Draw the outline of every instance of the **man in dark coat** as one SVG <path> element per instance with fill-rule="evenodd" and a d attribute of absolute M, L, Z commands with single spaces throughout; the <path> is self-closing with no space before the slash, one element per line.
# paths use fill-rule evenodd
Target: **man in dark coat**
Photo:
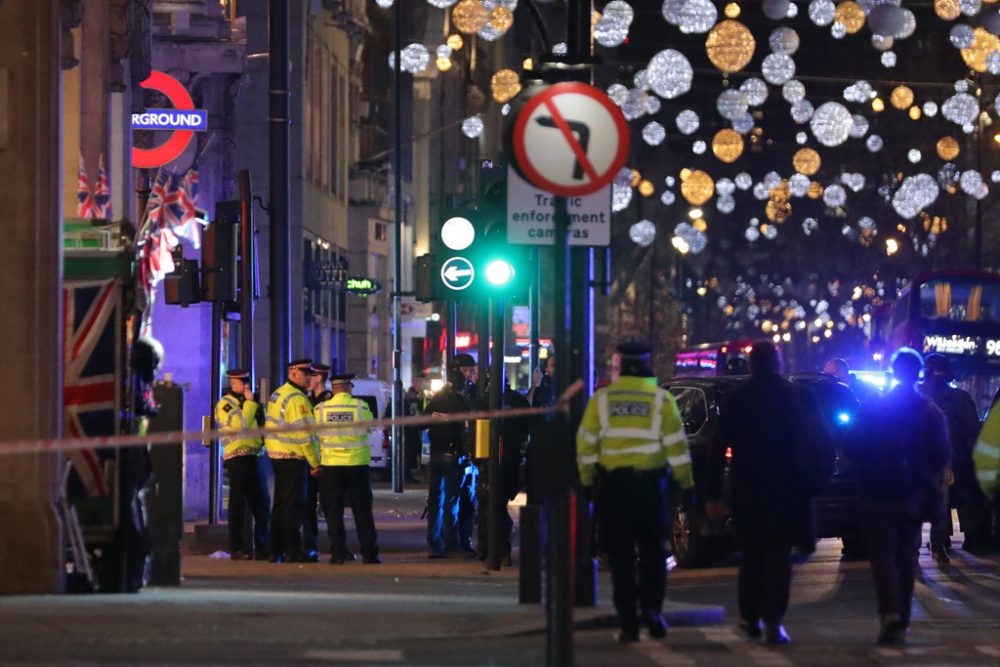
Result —
<path fill-rule="evenodd" d="M 727 448 L 731 451 L 731 513 L 742 556 L 738 584 L 741 627 L 752 639 L 761 637 L 761 620 L 769 643 L 784 644 L 791 641 L 781 624 L 788 605 L 792 572 L 791 551 L 794 546 L 811 553 L 815 540 L 810 493 L 813 489 L 804 488 L 802 471 L 804 439 L 800 434 L 810 431 L 809 444 L 823 443 L 818 453 L 810 453 L 822 468 L 825 458 L 832 463 L 833 443 L 825 429 L 815 398 L 808 389 L 795 386 L 780 376 L 781 364 L 780 354 L 772 342 L 762 341 L 753 345 L 749 357 L 750 379 L 732 392 L 722 407 L 719 422 L 710 448 L 707 475 L 707 514 L 712 518 L 725 518 L 726 510 L 722 503 Z"/>
<path fill-rule="evenodd" d="M 903 347 L 893 355 L 891 366 L 893 375 L 898 384 L 885 395 L 862 404 L 853 427 L 844 444 L 844 454 L 856 466 L 858 477 L 858 516 L 867 543 L 881 621 L 878 644 L 889 645 L 901 642 L 909 623 L 923 522 L 933 519 L 940 505 L 940 479 L 951 455 L 945 418 L 933 402 L 919 394 L 916 387 L 923 365 L 919 352 Z"/>

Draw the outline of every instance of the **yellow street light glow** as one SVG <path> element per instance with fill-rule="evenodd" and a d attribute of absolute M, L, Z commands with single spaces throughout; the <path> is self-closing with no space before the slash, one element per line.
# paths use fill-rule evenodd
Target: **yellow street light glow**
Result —
<path fill-rule="evenodd" d="M 690 251 L 690 246 L 684 239 L 679 236 L 674 236 L 671 241 L 673 246 L 680 254 L 685 255 Z"/>
<path fill-rule="evenodd" d="M 893 238 L 888 238 L 885 243 L 886 247 L 886 253 L 890 256 L 895 254 L 899 249 L 899 245 L 897 241 Z"/>
<path fill-rule="evenodd" d="M 447 71 L 451 69 L 453 63 L 451 58 L 436 58 L 436 65 L 439 71 Z"/>
<path fill-rule="evenodd" d="M 457 51 L 461 49 L 464 44 L 464 40 L 460 34 L 454 33 L 447 38 L 446 43 L 453 51 Z"/>

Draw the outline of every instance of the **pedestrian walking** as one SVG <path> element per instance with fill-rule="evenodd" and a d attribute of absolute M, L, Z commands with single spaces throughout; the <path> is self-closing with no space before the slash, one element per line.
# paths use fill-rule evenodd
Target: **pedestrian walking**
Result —
<path fill-rule="evenodd" d="M 858 517 L 867 543 L 881 622 L 878 643 L 884 645 L 900 643 L 909 625 L 914 585 L 923 522 L 931 520 L 940 508 L 940 479 L 951 455 L 945 417 L 933 402 L 921 395 L 916 387 L 924 363 L 916 350 L 901 348 L 892 358 L 891 371 L 898 384 L 884 396 L 863 403 L 844 445 L 844 453 L 856 467 L 858 478 Z"/>
<path fill-rule="evenodd" d="M 241 369 L 231 369 L 226 372 L 230 388 L 217 403 L 214 411 L 217 428 L 224 434 L 221 439 L 223 447 L 223 463 L 229 478 L 229 495 L 227 508 L 230 556 L 233 560 L 263 560 L 269 558 L 270 540 L 267 492 L 258 473 L 258 459 L 262 452 L 263 440 L 260 436 L 249 436 L 238 433 L 247 429 L 258 427 L 261 416 L 260 407 L 254 396 L 248 371 Z M 253 551 L 245 542 L 247 511 L 248 506 L 253 524 Z"/>
<path fill-rule="evenodd" d="M 440 423 L 429 426 L 430 454 L 428 474 L 427 540 L 430 558 L 443 558 L 450 553 L 459 553 L 459 497 L 466 467 L 468 435 L 466 421 L 448 421 L 448 414 L 471 412 L 471 406 L 460 393 L 466 381 L 464 375 L 458 369 L 448 372 L 448 382 L 427 404 L 424 412 Z M 475 557 L 475 552 L 464 554 Z"/>
<path fill-rule="evenodd" d="M 319 476 L 309 474 L 306 479 L 306 501 L 303 525 L 303 549 L 309 562 L 318 562 L 318 516 L 319 494 Z M 332 397 L 332 393 L 327 389 L 326 384 L 331 369 L 329 365 L 313 362 L 309 371 L 309 388 L 308 397 L 311 405 L 314 409 L 318 404 Z"/>
<path fill-rule="evenodd" d="M 738 581 L 739 627 L 753 640 L 763 636 L 769 644 L 788 644 L 790 639 L 782 624 L 788 606 L 792 573 L 791 550 L 796 547 L 810 554 L 815 549 L 815 533 L 810 496 L 832 470 L 834 451 L 832 436 L 827 432 L 814 397 L 807 388 L 797 387 L 780 375 L 782 364 L 779 350 L 770 340 L 754 343 L 748 356 L 749 379 L 731 392 L 720 409 L 719 422 L 709 449 L 706 478 L 706 514 L 714 520 L 732 516 L 736 540 L 742 553 Z M 724 486 L 728 452 L 731 457 L 729 507 L 725 507 Z"/>
<path fill-rule="evenodd" d="M 306 477 L 318 473 L 319 459 L 313 435 L 306 430 L 270 434 L 263 440 L 274 470 L 274 499 L 271 516 L 272 562 L 308 562 L 302 547 L 301 530 L 306 506 Z M 266 423 L 269 428 L 293 426 L 308 426 L 314 423 L 312 407 L 307 397 L 309 372 L 312 364 L 311 359 L 297 359 L 287 366 L 287 380 L 270 395 L 266 411 Z"/>
<path fill-rule="evenodd" d="M 951 536 L 953 532 L 951 509 L 957 510 L 961 530 L 964 534 L 963 550 L 975 552 L 988 546 L 990 539 L 990 514 L 986 497 L 977 482 L 973 457 L 973 451 L 981 426 L 975 401 L 969 393 L 950 384 L 954 378 L 948 358 L 937 353 L 926 356 L 924 380 L 920 385 L 920 392 L 935 403 L 945 416 L 952 454 L 950 465 L 946 468 L 941 486 L 942 504 L 937 520 L 932 524 L 930 542 L 932 555 L 938 562 L 947 563 L 950 559 L 948 553 L 951 548 Z"/>
<path fill-rule="evenodd" d="M 363 564 L 381 564 L 373 515 L 373 498 L 370 476 L 371 455 L 367 428 L 326 430 L 320 433 L 320 493 L 331 542 L 331 564 L 343 564 L 348 558 L 344 520 L 344 506 L 349 503 L 355 521 Z M 344 374 L 331 377 L 332 397 L 316 406 L 314 413 L 317 424 L 345 424 L 371 421 L 373 416 L 366 402 L 352 396 L 354 374 Z"/>
<path fill-rule="evenodd" d="M 638 642 L 641 620 L 655 639 L 667 636 L 667 625 L 661 614 L 666 585 L 666 550 L 668 511 L 668 482 L 671 478 L 683 490 L 693 486 L 692 468 L 688 444 L 675 400 L 670 393 L 659 387 L 649 364 L 651 349 L 643 343 L 631 341 L 619 345 L 617 350 L 621 357 L 621 372 L 618 380 L 595 392 L 586 407 L 576 438 L 578 467 L 581 483 L 587 493 L 593 492 L 600 514 L 599 534 L 611 568 L 614 601 L 621 629 L 619 642 Z M 636 555 L 638 549 L 638 580 Z"/>

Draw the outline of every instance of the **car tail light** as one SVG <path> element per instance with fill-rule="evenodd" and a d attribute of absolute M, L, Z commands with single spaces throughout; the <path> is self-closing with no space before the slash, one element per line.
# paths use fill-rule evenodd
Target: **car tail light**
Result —
<path fill-rule="evenodd" d="M 725 459 L 728 461 L 726 462 L 731 461 L 733 455 L 731 447 L 727 447 L 725 451 Z"/>

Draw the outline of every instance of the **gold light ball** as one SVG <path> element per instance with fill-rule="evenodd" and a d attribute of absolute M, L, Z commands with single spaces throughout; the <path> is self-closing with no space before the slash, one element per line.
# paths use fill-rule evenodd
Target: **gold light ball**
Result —
<path fill-rule="evenodd" d="M 960 146 L 958 141 L 952 137 L 946 136 L 938 140 L 936 144 L 936 149 L 937 153 L 941 159 L 948 161 L 954 160 L 960 154 Z"/>
<path fill-rule="evenodd" d="M 652 182 L 646 179 L 642 179 L 639 183 L 637 188 L 639 193 L 643 196 L 647 197 L 651 196 L 654 192 L 655 188 Z"/>
<path fill-rule="evenodd" d="M 457 33 L 453 33 L 447 38 L 446 43 L 453 51 L 457 51 L 461 49 L 464 45 L 464 41 L 461 35 Z"/>
<path fill-rule="evenodd" d="M 884 111 L 885 107 L 884 101 L 879 97 L 877 97 L 872 100 L 871 105 L 872 108 L 876 113 Z"/>
<path fill-rule="evenodd" d="M 818 152 L 811 148 L 801 148 L 793 156 L 792 161 L 793 167 L 796 172 L 807 176 L 811 176 L 817 173 L 821 165 L 821 158 Z"/>
<path fill-rule="evenodd" d="M 972 46 L 966 49 L 960 51 L 963 59 L 968 67 L 978 72 L 986 72 L 988 68 L 986 60 L 991 51 L 1000 50 L 1000 38 L 991 34 L 981 27 L 974 28 L 974 40 Z"/>
<path fill-rule="evenodd" d="M 835 12 L 835 20 L 843 24 L 848 34 L 853 34 L 858 32 L 864 26 L 865 20 L 865 15 L 863 10 L 857 3 L 852 0 L 846 0 L 837 5 Z"/>
<path fill-rule="evenodd" d="M 491 88 L 493 99 L 500 104 L 506 103 L 520 92 L 521 88 L 520 77 L 514 70 L 508 69 L 501 69 L 491 77 Z"/>
<path fill-rule="evenodd" d="M 633 168 L 631 171 L 631 180 L 630 185 L 632 188 L 636 188 L 642 179 L 641 172 Z"/>
<path fill-rule="evenodd" d="M 486 25 L 490 18 L 490 13 L 479 0 L 461 0 L 452 8 L 452 17 L 453 23 L 456 29 L 465 34 L 473 34 L 479 31 Z"/>
<path fill-rule="evenodd" d="M 681 191 L 682 195 L 691 205 L 700 206 L 710 200 L 714 193 L 714 181 L 710 175 L 703 171 L 699 170 L 693 170 L 681 184 Z"/>
<path fill-rule="evenodd" d="M 741 13 L 741 9 L 739 5 L 734 2 L 730 2 L 725 6 L 724 11 L 725 16 L 730 19 L 734 19 L 738 17 Z"/>
<path fill-rule="evenodd" d="M 744 141 L 742 136 L 734 130 L 726 128 L 718 131 L 713 138 L 712 143 L 712 150 L 714 155 L 721 161 L 728 164 L 737 160 L 742 154 L 744 150 Z"/>
<path fill-rule="evenodd" d="M 935 0 L 934 7 L 936 13 L 939 18 L 950 21 L 959 17 L 961 9 L 960 0 Z"/>
<path fill-rule="evenodd" d="M 679 177 L 682 182 L 686 181 L 692 173 L 692 169 L 684 167 L 679 173 Z"/>
<path fill-rule="evenodd" d="M 692 226 L 695 230 L 703 233 L 707 231 L 707 221 L 703 218 L 698 218 L 692 222 Z"/>
<path fill-rule="evenodd" d="M 922 116 L 922 111 L 920 107 L 914 105 L 908 110 L 908 114 L 911 119 L 915 121 L 920 119 Z"/>
<path fill-rule="evenodd" d="M 810 184 L 807 195 L 811 199 L 817 200 L 821 198 L 824 192 L 824 188 L 821 183 L 813 180 Z"/>
<path fill-rule="evenodd" d="M 487 22 L 491 27 L 502 35 L 513 25 L 514 19 L 513 11 L 501 5 L 496 5 L 490 14 Z"/>
<path fill-rule="evenodd" d="M 706 50 L 708 57 L 715 67 L 724 72 L 733 73 L 742 70 L 750 61 L 754 54 L 756 43 L 751 31 L 743 24 L 734 20 L 725 20 L 713 27 L 706 38 Z"/>
<path fill-rule="evenodd" d="M 911 106 L 914 98 L 913 91 L 905 85 L 900 85 L 893 89 L 890 96 L 890 101 L 893 107 L 899 110 L 904 110 Z"/>
<path fill-rule="evenodd" d="M 451 69 L 453 62 L 451 58 L 442 58 L 440 57 L 436 59 L 436 65 L 439 71 L 447 71 Z"/>
<path fill-rule="evenodd" d="M 792 210 L 791 204 L 785 200 L 772 198 L 768 202 L 765 208 L 765 213 L 768 219 L 778 224 L 785 222 L 791 214 Z"/>

